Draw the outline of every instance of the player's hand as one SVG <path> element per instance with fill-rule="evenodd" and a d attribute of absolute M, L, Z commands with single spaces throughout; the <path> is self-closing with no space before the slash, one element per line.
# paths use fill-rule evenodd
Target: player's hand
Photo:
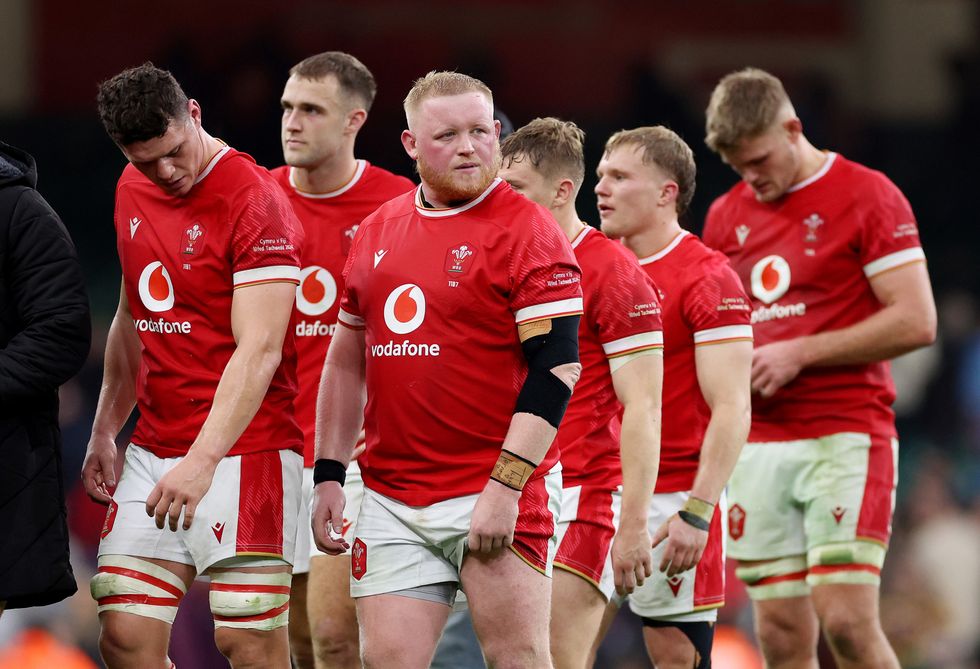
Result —
<path fill-rule="evenodd" d="M 467 541 L 469 550 L 475 552 L 487 553 L 512 545 L 519 509 L 520 492 L 491 479 L 479 496 L 474 507 Z"/>
<path fill-rule="evenodd" d="M 618 594 L 625 595 L 632 593 L 638 587 L 652 574 L 651 538 L 645 523 L 633 526 L 621 525 L 615 536 L 611 550 L 615 586 Z"/>
<path fill-rule="evenodd" d="M 799 339 L 789 339 L 760 346 L 754 349 L 751 372 L 751 385 L 752 391 L 765 398 L 771 397 L 775 392 L 797 377 L 804 366 L 803 349 L 803 341 Z"/>
<path fill-rule="evenodd" d="M 319 550 L 330 555 L 341 555 L 349 548 L 349 544 L 342 535 L 343 527 L 343 513 L 346 501 L 343 489 L 337 481 L 325 481 L 314 486 L 312 513 L 312 528 L 316 545 Z"/>
<path fill-rule="evenodd" d="M 107 506 L 111 500 L 110 490 L 116 486 L 115 473 L 115 463 L 117 452 L 115 441 L 109 437 L 92 434 L 86 452 L 81 473 L 81 477 L 85 491 L 92 500 Z"/>
<path fill-rule="evenodd" d="M 209 490 L 217 464 L 205 457 L 197 455 L 192 450 L 172 468 L 162 476 L 147 498 L 146 505 L 147 515 L 154 517 L 156 525 L 159 529 L 163 529 L 166 522 L 172 531 L 176 531 L 181 513 L 184 517 L 182 526 L 185 531 L 191 527 L 198 504 Z"/>
<path fill-rule="evenodd" d="M 692 568 L 699 562 L 704 551 L 708 537 L 708 532 L 694 527 L 683 520 L 675 513 L 660 527 L 654 535 L 652 544 L 654 548 L 666 539 L 665 549 L 659 568 L 660 572 L 665 572 L 668 578 Z"/>

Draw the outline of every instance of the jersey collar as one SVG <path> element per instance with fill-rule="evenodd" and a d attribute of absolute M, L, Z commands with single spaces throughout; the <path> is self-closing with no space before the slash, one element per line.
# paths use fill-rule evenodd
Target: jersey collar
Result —
<path fill-rule="evenodd" d="M 644 258 L 638 259 L 639 265 L 644 265 L 652 263 L 663 258 L 679 245 L 682 240 L 691 233 L 686 230 L 681 230 L 666 246 L 659 251 L 651 255 Z"/>
<path fill-rule="evenodd" d="M 578 233 L 571 243 L 571 247 L 574 249 L 578 247 L 582 243 L 586 237 L 594 229 L 586 223 L 584 228 Z"/>
<path fill-rule="evenodd" d="M 195 178 L 194 185 L 196 185 L 203 181 L 210 173 L 225 154 L 226 155 L 230 149 L 230 147 L 226 145 L 217 152 L 209 161 L 205 167 L 197 177 Z"/>
<path fill-rule="evenodd" d="M 834 152 L 828 152 L 827 156 L 823 164 L 818 171 L 809 177 L 787 189 L 785 193 L 790 193 L 798 191 L 814 183 L 824 176 L 830 170 L 836 159 L 838 154 Z"/>
<path fill-rule="evenodd" d="M 490 184 L 482 194 L 465 204 L 458 207 L 450 208 L 429 208 L 424 205 L 422 195 L 421 185 L 417 187 L 415 199 L 415 205 L 417 213 L 423 216 L 434 218 L 439 218 L 457 215 L 471 209 L 487 198 L 502 181 L 498 176 Z"/>
<path fill-rule="evenodd" d="M 359 181 L 366 169 L 367 162 L 359 158 L 356 162 L 356 168 L 354 173 L 350 180 L 345 184 L 334 190 L 323 193 L 317 193 L 305 191 L 299 188 L 295 180 L 295 168 L 289 167 L 289 180 L 290 184 L 297 194 L 303 197 L 314 199 L 327 199 L 336 197 L 345 193 L 355 186 Z"/>

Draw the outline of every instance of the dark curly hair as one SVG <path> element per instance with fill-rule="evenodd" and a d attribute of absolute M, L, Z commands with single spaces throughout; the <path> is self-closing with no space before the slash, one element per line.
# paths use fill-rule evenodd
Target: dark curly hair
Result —
<path fill-rule="evenodd" d="M 186 117 L 188 98 L 171 73 L 156 67 L 150 61 L 139 66 L 125 70 L 100 84 L 97 99 L 99 115 L 105 130 L 118 145 L 123 146 L 164 136 L 172 120 L 181 120 Z"/>

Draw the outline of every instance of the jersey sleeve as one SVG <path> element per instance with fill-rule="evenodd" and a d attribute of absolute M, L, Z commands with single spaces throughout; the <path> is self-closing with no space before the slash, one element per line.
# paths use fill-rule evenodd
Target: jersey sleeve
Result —
<path fill-rule="evenodd" d="M 584 290 L 589 292 L 586 304 L 589 320 L 595 324 L 600 342 L 607 358 L 611 359 L 651 350 L 663 349 L 663 330 L 660 304 L 653 281 L 634 260 L 618 253 L 613 253 L 601 263 L 602 270 Z"/>
<path fill-rule="evenodd" d="M 534 209 L 523 208 L 518 215 L 525 215 L 530 220 L 514 222 L 514 229 L 520 231 L 510 259 L 511 309 L 518 325 L 544 319 L 581 314 L 583 310 L 580 269 L 575 260 L 570 244 L 544 209 L 534 205 Z"/>
<path fill-rule="evenodd" d="M 863 218 L 860 232 L 859 251 L 864 273 L 868 278 L 909 263 L 926 260 L 921 246 L 915 217 L 907 200 L 897 187 L 883 175 L 877 175 L 878 180 L 871 190 L 874 195 L 870 204 L 871 208 Z"/>
<path fill-rule="evenodd" d="M 300 252 L 303 236 L 302 229 L 286 197 L 278 186 L 270 179 L 262 179 L 238 193 L 232 237 L 232 259 L 233 281 L 235 288 L 272 282 L 290 282 L 298 285 L 300 272 Z"/>
<path fill-rule="evenodd" d="M 715 249 L 720 249 L 722 241 L 722 224 L 721 219 L 724 199 L 724 195 L 715 200 L 710 207 L 706 216 L 701 237 L 703 243 L 710 248 Z"/>
<path fill-rule="evenodd" d="M 338 323 L 351 329 L 360 330 L 365 328 L 365 323 L 358 305 L 357 294 L 358 279 L 356 269 L 362 246 L 361 242 L 367 227 L 363 222 L 358 227 L 351 244 L 351 248 L 348 254 L 343 271 L 344 289 L 338 312 Z"/>
<path fill-rule="evenodd" d="M 689 286 L 683 297 L 681 310 L 693 333 L 695 346 L 722 343 L 733 341 L 752 341 L 751 314 L 751 304 L 737 275 L 722 257 L 716 257 L 711 261 L 703 275 Z"/>

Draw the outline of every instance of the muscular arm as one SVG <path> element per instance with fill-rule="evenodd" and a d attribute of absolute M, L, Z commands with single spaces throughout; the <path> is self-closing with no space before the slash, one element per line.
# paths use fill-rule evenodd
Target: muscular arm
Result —
<path fill-rule="evenodd" d="M 695 351 L 695 363 L 699 385 L 703 396 L 712 414 L 703 439 L 698 468 L 690 497 L 715 505 L 731 474 L 748 434 L 751 419 L 749 377 L 752 354 L 752 343 L 748 341 L 732 342 L 698 346 Z M 658 531 L 654 539 L 654 546 L 667 539 L 660 567 L 669 577 L 695 566 L 702 556 L 708 537 L 708 532 L 694 527 L 675 514 Z"/>
<path fill-rule="evenodd" d="M 752 366 L 752 388 L 764 397 L 770 396 L 793 379 L 806 367 L 863 364 L 890 359 L 933 342 L 936 335 L 936 310 L 925 262 L 915 262 L 875 275 L 868 280 L 882 308 L 867 318 L 847 327 L 769 344 L 756 349 Z"/>
<path fill-rule="evenodd" d="M 698 468 L 691 495 L 715 505 L 729 478 L 748 435 L 751 417 L 749 377 L 752 354 L 752 343 L 748 341 L 733 342 L 696 346 L 695 361 L 699 386 L 711 414 L 702 444 Z"/>
<path fill-rule="evenodd" d="M 115 485 L 114 463 L 116 454 L 115 439 L 130 415 L 136 402 L 136 383 L 141 357 L 141 345 L 134 326 L 124 286 L 121 283 L 119 303 L 109 330 L 104 358 L 104 374 L 90 440 L 82 469 L 82 481 L 87 494 L 95 501 L 106 504 L 111 500 L 108 489 Z"/>
<path fill-rule="evenodd" d="M 236 348 L 223 371 L 215 392 L 211 410 L 194 442 L 181 462 L 161 478 L 147 500 L 147 512 L 155 516 L 159 527 L 163 527 L 164 516 L 169 514 L 171 529 L 175 529 L 181 508 L 185 503 L 184 528 L 190 527 L 197 504 L 209 488 L 216 465 L 228 452 L 248 426 L 261 404 L 281 360 L 283 342 L 291 313 L 295 290 L 293 283 L 275 282 L 239 288 L 235 291 L 232 302 L 231 321 Z"/>
<path fill-rule="evenodd" d="M 331 342 L 322 372 L 317 400 L 316 421 L 315 459 L 336 460 L 345 465 L 349 462 L 363 422 L 363 413 L 366 400 L 365 363 L 365 331 L 340 326 Z M 336 555 L 346 550 L 348 544 L 340 537 L 332 538 L 331 529 L 335 534 L 341 531 L 345 501 L 340 483 L 332 481 L 325 481 L 315 486 L 312 516 L 313 530 L 318 549 Z"/>
<path fill-rule="evenodd" d="M 611 373 L 616 396 L 624 407 L 620 448 L 623 479 L 622 507 L 619 526 L 612 548 L 616 584 L 623 594 L 630 592 L 650 574 L 650 553 L 651 539 L 648 528 L 650 501 L 656 482 L 659 465 L 663 362 L 663 354 L 659 353 L 639 355 Z"/>

